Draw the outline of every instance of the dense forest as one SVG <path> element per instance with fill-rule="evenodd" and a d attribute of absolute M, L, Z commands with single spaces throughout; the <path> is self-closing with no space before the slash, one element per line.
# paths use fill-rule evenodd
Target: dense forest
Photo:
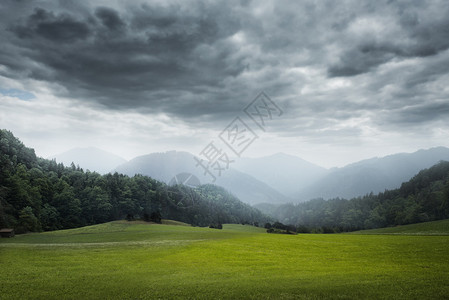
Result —
<path fill-rule="evenodd" d="M 449 162 L 443 161 L 433 167 L 421 171 L 409 181 L 402 184 L 400 188 L 373 195 L 372 193 L 363 197 L 354 198 L 349 200 L 337 198 L 328 200 L 316 199 L 297 204 L 287 204 L 279 206 L 262 205 L 258 207 L 264 212 L 283 223 L 295 225 L 298 232 L 333 232 L 350 231 L 408 224 L 449 218 Z"/>
<path fill-rule="evenodd" d="M 26 147 L 8 131 L 0 129 L 0 227 L 13 227 L 19 232 L 63 229 L 95 224 L 120 219 L 138 219 L 157 221 L 163 218 L 181 221 L 198 226 L 210 226 L 219 228 L 221 223 L 237 223 L 264 224 L 277 220 L 275 228 L 293 230 L 301 232 L 340 232 L 400 225 L 449 218 L 449 162 L 442 162 L 421 172 L 397 189 L 375 195 L 371 194 L 349 200 L 337 198 L 328 200 L 316 199 L 297 204 L 271 205 L 262 205 L 256 206 L 264 212 L 271 215 L 271 219 L 256 209 L 242 202 L 222 188 L 212 185 L 203 185 L 193 189 L 182 185 L 170 186 L 146 176 L 138 175 L 131 177 L 117 173 L 104 175 L 84 170 L 73 164 L 67 167 L 54 161 L 36 157 L 34 150 Z M 295 225 L 286 227 L 282 223 Z"/>
<path fill-rule="evenodd" d="M 72 164 L 69 168 L 52 160 L 48 160 L 36 157 L 34 150 L 26 147 L 10 131 L 0 130 L 0 227 L 13 227 L 18 232 L 55 230 L 90 225 L 120 219 L 140 219 L 158 221 L 161 217 L 185 222 L 198 226 L 215 226 L 222 223 L 241 223 L 262 224 L 271 220 L 257 210 L 243 203 L 223 189 L 212 185 L 205 185 L 194 189 L 184 186 L 170 186 L 146 176 L 138 175 L 131 177 L 116 173 L 104 175 L 84 170 Z"/>

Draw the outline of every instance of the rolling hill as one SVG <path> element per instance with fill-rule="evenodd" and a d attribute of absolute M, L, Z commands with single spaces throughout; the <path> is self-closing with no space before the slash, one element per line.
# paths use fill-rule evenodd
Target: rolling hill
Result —
<path fill-rule="evenodd" d="M 434 221 L 404 225 L 400 226 L 390 227 L 375 229 L 365 230 L 352 232 L 349 234 L 381 234 L 404 235 L 449 235 L 449 218 L 444 220 Z"/>
<path fill-rule="evenodd" d="M 267 234 L 265 229 L 246 225 L 224 224 L 222 230 L 188 226 L 180 226 L 118 221 L 80 228 L 22 235 L 10 239 L 0 239 L 0 279 L 2 283 L 1 299 L 445 299 L 448 293 L 449 254 L 447 250 L 448 236 L 405 236 L 346 234 L 309 234 L 285 235 Z"/>
<path fill-rule="evenodd" d="M 394 189 L 400 187 L 401 183 L 406 181 L 423 169 L 428 168 L 443 160 L 449 160 L 449 149 L 444 147 L 438 147 L 425 150 L 420 150 L 413 153 L 404 153 L 396 154 L 380 158 L 374 158 L 360 161 L 346 166 L 342 168 L 337 168 L 329 171 L 328 174 L 302 190 L 298 189 L 294 198 L 300 201 L 304 201 L 315 198 L 322 198 L 326 199 L 339 197 L 344 198 L 351 198 L 365 195 L 371 192 L 375 193 L 382 192 L 387 189 Z"/>
<path fill-rule="evenodd" d="M 105 174 L 110 172 L 118 165 L 125 163 L 126 161 L 125 159 L 119 156 L 101 149 L 93 147 L 89 147 L 87 148 L 75 148 L 63 153 L 49 157 L 49 159 L 55 159 L 58 163 L 62 163 L 66 166 L 70 166 L 72 162 L 76 165 L 78 165 L 83 169 L 97 172 L 101 174 Z"/>
<path fill-rule="evenodd" d="M 177 151 L 170 151 L 163 153 L 155 153 L 137 157 L 117 167 L 115 171 L 131 176 L 138 174 L 146 175 L 161 181 L 168 183 L 178 174 L 183 173 L 189 173 L 195 175 L 202 184 L 213 182 L 210 176 L 205 176 L 202 167 L 196 167 L 196 163 L 193 155 L 187 152 Z M 215 184 L 223 187 L 236 196 L 245 203 L 253 204 L 266 202 L 273 203 L 284 203 L 291 200 L 276 190 L 265 183 L 249 175 L 231 168 L 222 172 L 222 176 L 217 177 Z"/>

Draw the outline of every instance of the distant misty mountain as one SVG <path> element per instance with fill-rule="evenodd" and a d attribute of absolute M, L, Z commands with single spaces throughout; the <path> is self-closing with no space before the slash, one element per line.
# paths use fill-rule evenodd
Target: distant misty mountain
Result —
<path fill-rule="evenodd" d="M 183 173 L 190 173 L 196 176 L 202 184 L 208 183 L 212 183 L 211 177 L 204 174 L 204 170 L 200 167 L 196 167 L 196 163 L 193 155 L 187 152 L 170 151 L 163 153 L 155 153 L 137 157 L 117 167 L 115 171 L 131 176 L 138 174 L 146 175 L 158 180 L 168 183 L 178 174 Z M 222 176 L 218 177 L 215 184 L 223 187 L 239 198 L 242 201 L 251 204 L 266 202 L 273 203 L 284 203 L 291 200 L 273 188 L 248 174 L 230 168 L 222 172 Z"/>
<path fill-rule="evenodd" d="M 272 187 L 287 196 L 293 196 L 300 190 L 312 184 L 327 174 L 328 170 L 324 168 L 306 161 L 298 157 L 289 155 L 282 153 L 278 153 L 273 155 L 259 158 L 244 158 L 236 161 L 233 167 L 238 170 L 248 174 Z"/>
<path fill-rule="evenodd" d="M 372 158 L 348 165 L 342 168 L 331 169 L 326 175 L 312 184 L 308 187 L 297 190 L 295 201 L 305 201 L 313 198 L 317 198 L 321 197 L 325 199 L 340 197 L 347 198 L 362 196 L 371 192 L 375 193 L 382 192 L 386 189 L 394 189 L 400 187 L 401 183 L 407 181 L 421 170 L 432 166 L 440 161 L 444 160 L 449 161 L 449 149 L 444 147 L 439 147 L 426 150 L 422 150 L 412 153 L 404 153 L 396 154 L 380 158 Z"/>
<path fill-rule="evenodd" d="M 232 165 L 230 169 L 224 171 L 214 184 L 222 186 L 244 202 L 251 204 L 258 204 L 262 203 L 279 204 L 289 202 L 300 202 L 315 198 L 351 198 L 365 195 L 371 192 L 375 193 L 382 192 L 386 189 L 395 189 L 423 169 L 428 168 L 442 160 L 449 161 L 449 149 L 444 147 L 438 147 L 411 153 L 401 153 L 379 158 L 375 158 L 364 160 L 339 168 L 328 170 L 296 157 L 280 153 L 265 157 L 237 159 Z M 129 161 L 108 152 L 95 148 L 77 148 L 54 157 L 59 162 L 69 165 L 73 162 L 83 168 L 104 174 L 113 171 L 132 176 L 136 174 L 142 174 L 168 183 L 181 173 L 189 173 L 194 175 L 203 183 L 212 183 L 211 179 L 201 167 L 197 167 L 193 155 L 187 152 L 171 151 L 163 153 L 155 153 L 137 157 Z"/>
<path fill-rule="evenodd" d="M 193 174 L 197 176 L 199 175 L 195 167 L 195 162 L 192 154 L 186 152 L 172 151 L 161 153 L 154 153 L 137 157 L 121 165 L 117 166 L 114 171 L 125 174 L 129 176 L 133 176 L 136 174 L 146 175 L 158 180 L 168 183 L 176 175 L 184 172 Z M 203 179 L 199 177 L 200 180 Z"/>
<path fill-rule="evenodd" d="M 77 165 L 86 170 L 95 171 L 101 174 L 105 174 L 110 172 L 118 165 L 120 165 L 126 162 L 124 158 L 103 150 L 93 147 L 87 148 L 75 148 L 68 151 L 48 158 L 51 159 L 56 159 L 57 163 L 62 163 L 67 166 L 70 166 L 72 162 Z"/>

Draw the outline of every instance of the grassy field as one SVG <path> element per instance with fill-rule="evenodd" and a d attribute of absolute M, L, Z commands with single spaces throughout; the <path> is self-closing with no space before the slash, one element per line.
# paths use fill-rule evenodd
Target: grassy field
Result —
<path fill-rule="evenodd" d="M 137 222 L 119 221 L 83 228 L 44 233 L 23 235 L 10 239 L 0 239 L 0 299 L 221 299 L 319 299 L 323 298 L 342 299 L 441 299 L 449 297 L 449 236 L 416 235 L 308 234 L 288 235 L 266 234 L 264 229 L 240 225 L 225 225 L 223 230 L 185 226 L 174 222 L 169 225 L 146 224 Z"/>
<path fill-rule="evenodd" d="M 384 234 L 407 235 L 449 235 L 449 219 L 444 220 L 429 222 L 414 224 L 392 227 L 377 229 L 368 230 L 353 232 L 355 234 Z"/>

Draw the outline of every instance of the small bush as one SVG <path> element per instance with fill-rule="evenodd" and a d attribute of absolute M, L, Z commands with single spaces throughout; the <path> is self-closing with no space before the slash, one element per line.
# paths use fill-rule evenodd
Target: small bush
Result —
<path fill-rule="evenodd" d="M 219 229 L 222 229 L 223 227 L 221 223 L 217 223 L 213 224 L 211 224 L 210 223 L 209 228 Z"/>

